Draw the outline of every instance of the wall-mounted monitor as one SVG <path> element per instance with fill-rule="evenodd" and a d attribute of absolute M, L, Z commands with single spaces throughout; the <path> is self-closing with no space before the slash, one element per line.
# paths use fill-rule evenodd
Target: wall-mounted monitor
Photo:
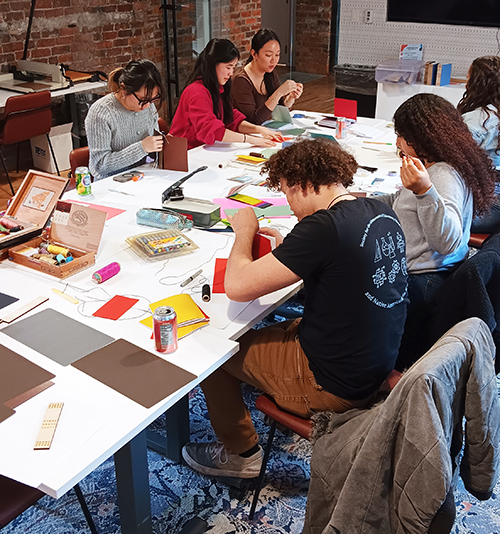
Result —
<path fill-rule="evenodd" d="M 418 1 L 400 0 L 388 0 L 387 15 L 387 21 L 430 23 L 456 25 L 464 25 L 500 27 L 500 0 L 422 0 Z"/>

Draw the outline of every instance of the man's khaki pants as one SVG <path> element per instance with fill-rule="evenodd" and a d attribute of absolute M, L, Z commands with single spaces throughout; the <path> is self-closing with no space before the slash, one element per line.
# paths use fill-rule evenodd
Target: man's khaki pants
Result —
<path fill-rule="evenodd" d="M 252 422 L 249 411 L 243 400 L 240 383 L 241 380 L 262 390 L 273 398 L 280 407 L 299 416 L 307 418 L 317 411 L 328 411 L 343 412 L 351 408 L 365 405 L 370 400 L 354 401 L 344 400 L 326 391 L 316 383 L 298 339 L 297 332 L 300 319 L 284 322 L 258 330 L 251 330 L 240 338 L 240 351 L 221 367 L 200 384 L 206 398 L 211 423 L 217 436 L 232 453 L 237 454 L 245 452 L 257 444 L 259 439 Z"/>

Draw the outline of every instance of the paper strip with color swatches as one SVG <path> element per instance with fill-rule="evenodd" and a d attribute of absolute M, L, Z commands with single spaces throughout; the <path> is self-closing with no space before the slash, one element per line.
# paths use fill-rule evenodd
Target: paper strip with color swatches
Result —
<path fill-rule="evenodd" d="M 228 198 L 254 207 L 265 208 L 271 206 L 272 204 L 250 196 L 244 195 L 237 193 L 234 194 L 227 197 Z"/>

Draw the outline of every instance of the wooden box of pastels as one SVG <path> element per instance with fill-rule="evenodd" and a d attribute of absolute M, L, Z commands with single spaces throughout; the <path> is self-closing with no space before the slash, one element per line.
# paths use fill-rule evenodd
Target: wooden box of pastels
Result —
<path fill-rule="evenodd" d="M 67 178 L 30 169 L 9 206 L 4 216 L 0 217 L 0 253 L 11 247 L 15 246 L 41 234 L 51 215 L 57 202 L 60 198 L 69 182 Z"/>
<path fill-rule="evenodd" d="M 95 264 L 95 258 L 100 242 L 102 233 L 106 219 L 106 212 L 92 209 L 78 203 L 59 201 L 56 204 L 48 234 L 30 240 L 25 243 L 9 249 L 9 259 L 17 263 L 62 279 L 77 273 Z"/>

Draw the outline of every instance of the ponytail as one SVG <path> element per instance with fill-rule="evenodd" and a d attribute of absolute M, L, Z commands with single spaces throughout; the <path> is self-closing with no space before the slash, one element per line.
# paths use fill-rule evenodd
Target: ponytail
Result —
<path fill-rule="evenodd" d="M 109 74 L 108 79 L 108 91 L 111 92 L 115 93 L 119 91 L 120 87 L 120 83 L 119 83 L 122 72 L 123 73 L 124 69 L 123 67 L 119 67 L 117 68 L 116 68 Z"/>

